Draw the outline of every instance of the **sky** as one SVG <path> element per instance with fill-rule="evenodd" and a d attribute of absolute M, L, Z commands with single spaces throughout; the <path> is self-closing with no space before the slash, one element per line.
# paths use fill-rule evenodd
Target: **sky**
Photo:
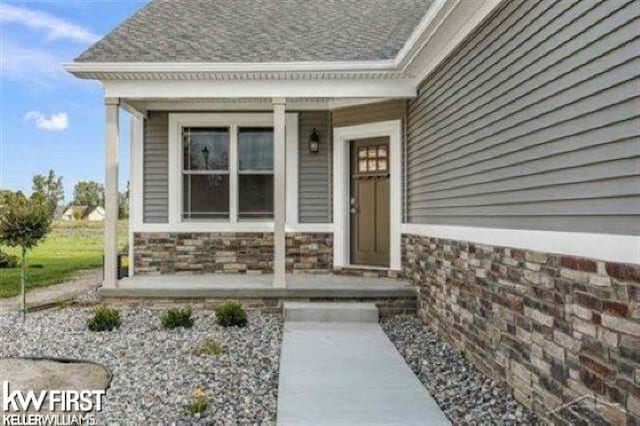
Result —
<path fill-rule="evenodd" d="M 95 81 L 77 79 L 63 69 L 62 64 L 70 62 L 94 42 L 99 39 L 145 4 L 146 0 L 52 0 L 46 1 L 0 0 L 0 189 L 21 190 L 30 194 L 32 175 L 45 174 L 52 168 L 63 179 L 66 203 L 72 201 L 74 183 L 84 180 L 104 181 L 104 98 L 101 84 Z M 120 190 L 124 191 L 129 175 L 129 115 L 121 109 Z"/>

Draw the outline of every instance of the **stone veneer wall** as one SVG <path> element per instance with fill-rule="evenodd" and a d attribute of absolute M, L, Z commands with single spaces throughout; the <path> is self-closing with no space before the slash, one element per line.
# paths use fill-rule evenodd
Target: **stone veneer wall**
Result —
<path fill-rule="evenodd" d="M 403 235 L 403 262 L 405 275 L 417 285 L 419 290 L 419 315 L 488 376 L 505 384 L 513 390 L 516 399 L 551 420 L 576 421 L 575 411 L 565 407 L 550 416 L 549 411 L 584 395 L 590 396 L 581 403 L 581 408 L 614 424 L 640 424 L 640 267 L 581 258 L 410 235 Z M 594 401 L 604 402 L 590 405 Z"/>
<path fill-rule="evenodd" d="M 157 274 L 178 273 L 262 273 L 272 272 L 273 248 L 273 233 L 134 233 L 134 257 L 136 273 L 153 273 Z M 286 238 L 287 254 L 287 269 L 291 271 L 328 272 L 333 268 L 333 233 L 288 233 Z"/>

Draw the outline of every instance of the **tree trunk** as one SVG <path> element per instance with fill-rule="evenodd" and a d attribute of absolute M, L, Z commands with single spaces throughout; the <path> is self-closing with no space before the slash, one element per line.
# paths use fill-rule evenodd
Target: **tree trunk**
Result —
<path fill-rule="evenodd" d="M 25 289 L 26 279 L 26 248 L 22 247 L 22 256 L 21 285 L 21 291 L 22 301 L 21 306 L 23 321 L 25 321 L 26 313 L 26 293 Z"/>

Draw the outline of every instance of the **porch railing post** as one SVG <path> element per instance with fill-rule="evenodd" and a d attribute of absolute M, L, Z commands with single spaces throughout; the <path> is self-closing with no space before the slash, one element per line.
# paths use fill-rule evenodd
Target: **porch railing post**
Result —
<path fill-rule="evenodd" d="M 105 138 L 106 151 L 105 154 L 105 209 L 104 232 L 104 276 L 103 287 L 117 287 L 118 275 L 117 244 L 118 200 L 119 196 L 118 187 L 119 152 L 119 99 L 115 98 L 106 98 L 105 103 L 106 115 Z"/>
<path fill-rule="evenodd" d="M 285 224 L 286 200 L 285 175 L 286 161 L 285 157 L 286 153 L 285 134 L 285 100 L 280 98 L 273 98 L 273 105 L 274 135 L 274 281 L 273 283 L 274 287 L 286 287 L 286 243 Z"/>

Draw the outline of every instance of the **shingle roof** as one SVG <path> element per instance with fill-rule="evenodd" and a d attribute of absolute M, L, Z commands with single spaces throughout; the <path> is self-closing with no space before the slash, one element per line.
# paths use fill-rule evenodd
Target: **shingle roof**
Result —
<path fill-rule="evenodd" d="M 393 59 L 426 12 L 432 0 L 154 0 L 79 56 L 75 61 L 82 62 L 295 62 L 318 61 L 361 61 Z"/>

